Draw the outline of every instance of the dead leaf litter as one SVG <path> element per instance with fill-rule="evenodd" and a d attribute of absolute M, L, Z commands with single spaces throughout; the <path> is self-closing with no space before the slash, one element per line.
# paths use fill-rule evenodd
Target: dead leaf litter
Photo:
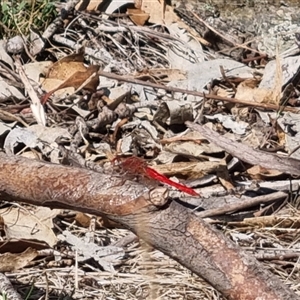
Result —
<path fill-rule="evenodd" d="M 293 16 L 293 1 L 283 6 L 269 5 L 268 15 L 274 17 L 274 23 L 259 27 L 265 7 L 235 7 L 237 16 L 233 18 L 229 8 L 213 5 L 214 1 L 207 1 L 199 8 L 196 1 L 174 1 L 171 6 L 167 1 L 129 1 L 85 1 L 77 4 L 73 1 L 57 4 L 58 15 L 44 31 L 17 37 L 14 31 L 2 32 L 0 44 L 0 133 L 1 149 L 6 153 L 105 172 L 111 169 L 111 156 L 140 156 L 156 171 L 195 190 L 202 197 L 191 197 L 171 187 L 170 196 L 187 205 L 199 216 L 215 226 L 238 245 L 258 259 L 300 296 L 299 169 L 300 150 L 299 125 L 299 88 L 300 52 L 298 44 L 300 25 Z M 106 219 L 61 209 L 53 210 L 26 205 L 3 203 L 0 210 L 1 253 L 0 268 L 18 291 L 13 291 L 4 278 L 0 291 L 5 291 L 14 299 L 83 299 L 225 299 L 212 287 L 178 263 L 138 239 L 128 231 Z M 256 14 L 257 28 L 250 25 L 248 17 L 239 22 L 239 14 Z"/>

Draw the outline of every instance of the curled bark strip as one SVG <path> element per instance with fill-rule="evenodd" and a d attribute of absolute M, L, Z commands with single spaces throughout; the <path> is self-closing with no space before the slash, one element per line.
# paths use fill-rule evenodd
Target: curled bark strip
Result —
<path fill-rule="evenodd" d="M 263 151 L 257 150 L 250 147 L 241 143 L 236 142 L 225 137 L 217 133 L 206 126 L 199 125 L 191 122 L 187 120 L 186 125 L 190 128 L 201 133 L 206 139 L 222 148 L 227 152 L 245 162 L 249 163 L 253 165 L 259 165 L 265 168 L 277 170 L 287 174 L 300 175 L 300 161 L 296 159 L 278 156 L 278 155 L 267 153 Z"/>
<path fill-rule="evenodd" d="M 167 190 L 164 188 L 158 188 L 150 190 L 146 187 L 136 182 L 129 181 L 121 175 L 113 175 L 96 173 L 85 169 L 81 169 L 47 163 L 23 158 L 15 156 L 7 156 L 0 153 L 0 198 L 12 201 L 18 201 L 53 207 L 66 207 L 96 214 L 126 215 L 134 213 L 141 209 L 151 210 L 155 210 L 157 206 L 166 204 L 167 198 Z"/>

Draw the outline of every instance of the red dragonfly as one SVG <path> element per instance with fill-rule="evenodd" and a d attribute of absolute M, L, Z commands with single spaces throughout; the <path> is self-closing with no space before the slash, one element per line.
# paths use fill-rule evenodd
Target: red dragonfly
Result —
<path fill-rule="evenodd" d="M 138 157 L 134 156 L 129 157 L 127 158 L 118 156 L 120 157 L 114 157 L 113 162 L 117 161 L 119 162 L 119 166 L 125 171 L 131 173 L 129 174 L 141 175 L 148 178 L 153 179 L 165 184 L 172 186 L 181 191 L 193 196 L 200 196 L 198 193 L 191 188 L 187 186 L 173 181 L 167 177 L 148 166 L 146 162 L 142 159 Z"/>

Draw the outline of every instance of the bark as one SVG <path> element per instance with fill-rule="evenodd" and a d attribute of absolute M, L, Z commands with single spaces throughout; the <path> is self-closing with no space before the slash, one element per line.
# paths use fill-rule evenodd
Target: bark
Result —
<path fill-rule="evenodd" d="M 17 300 L 21 300 L 23 299 L 20 294 L 16 291 L 7 277 L 2 273 L 0 273 L 0 294 L 2 299 Z M 3 296 L 6 295 L 6 297 Z"/>
<path fill-rule="evenodd" d="M 250 300 L 259 299 L 264 300 L 287 299 L 299 299 L 298 296 L 288 289 L 279 279 L 263 268 L 261 264 L 253 257 L 247 254 L 216 230 L 182 206 L 173 201 L 168 207 L 163 210 L 149 214 L 140 214 L 134 218 L 131 216 L 122 216 L 113 219 L 122 223 L 132 230 L 140 237 L 157 249 L 174 259 L 207 281 L 228 299 L 237 300 Z"/>
<path fill-rule="evenodd" d="M 15 156 L 7 156 L 0 153 L 0 196 L 3 200 L 12 201 L 20 201 L 37 205 L 41 205 L 48 206 L 52 208 L 56 207 L 76 209 L 80 211 L 97 215 L 115 214 L 120 215 L 129 214 L 141 209 L 150 210 L 155 209 L 156 205 L 163 205 L 167 200 L 167 188 L 161 188 L 150 189 L 136 182 L 129 181 L 121 177 L 120 174 L 116 175 L 101 173 L 96 173 L 92 171 L 53 164 L 33 160 L 29 160 Z"/>
<path fill-rule="evenodd" d="M 121 224 L 134 232 L 150 244 L 176 260 L 207 281 L 229 299 L 238 300 L 266 299 L 264 300 L 299 299 L 296 295 L 277 278 L 263 268 L 255 258 L 246 254 L 242 250 L 216 230 L 179 204 L 167 198 L 165 189 L 149 189 L 136 182 L 132 182 L 113 175 L 96 173 L 91 171 L 44 163 L 13 156 L 0 155 L 0 199 L 8 201 L 19 201 L 52 207 L 66 207 L 81 211 L 105 216 Z"/>
<path fill-rule="evenodd" d="M 209 141 L 217 145 L 222 148 L 233 156 L 238 158 L 243 161 L 253 165 L 259 165 L 264 168 L 277 170 L 287 174 L 300 175 L 300 162 L 299 160 L 287 157 L 284 157 L 277 155 L 254 149 L 248 146 L 238 142 L 232 140 L 217 133 L 206 126 L 201 125 L 197 124 L 187 121 L 186 124 L 188 127 L 200 133 Z"/>

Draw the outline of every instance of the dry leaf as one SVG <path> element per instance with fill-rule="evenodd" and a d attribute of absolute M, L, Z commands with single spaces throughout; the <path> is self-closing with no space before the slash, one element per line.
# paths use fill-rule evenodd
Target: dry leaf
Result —
<path fill-rule="evenodd" d="M 103 2 L 103 0 L 91 0 L 87 1 L 80 1 L 75 7 L 76 10 L 81 11 L 93 11 L 98 10 L 98 8 Z"/>
<path fill-rule="evenodd" d="M 73 63 L 83 63 L 84 59 L 84 50 L 85 49 L 81 48 L 78 53 L 75 53 L 64 57 L 53 64 L 51 68 L 49 68 L 49 71 L 47 76 L 48 78 L 52 78 L 65 79 L 64 77 L 60 77 L 59 76 L 60 73 L 63 76 L 63 72 L 65 72 L 67 78 L 68 77 L 73 73 L 75 73 L 70 66 L 70 71 L 68 71 L 68 64 Z M 77 71 L 77 70 L 78 69 L 74 70 Z"/>
<path fill-rule="evenodd" d="M 77 89 L 81 87 L 93 91 L 95 91 L 99 83 L 99 77 L 97 74 L 100 66 L 92 65 L 86 68 L 83 63 L 83 49 L 81 52 L 77 54 L 73 54 L 65 57 L 58 61 L 50 68 L 45 80 L 42 82 L 42 86 L 47 92 L 42 99 L 42 103 L 45 103 L 52 94 L 59 90 L 70 88 Z"/>
<path fill-rule="evenodd" d="M 156 24 L 164 24 L 168 25 L 173 23 L 177 21 L 179 19 L 178 17 L 171 6 L 167 5 L 165 5 L 165 0 L 160 1 L 156 0 L 143 0 L 142 3 L 141 8 L 144 12 L 149 14 L 150 18 L 149 17 L 149 22 Z"/>
<path fill-rule="evenodd" d="M 278 46 L 277 44 L 276 51 L 276 68 L 274 85 L 272 90 L 273 92 L 273 97 L 274 104 L 278 105 L 280 104 L 281 94 L 283 82 L 283 73 L 282 71 L 280 58 L 279 55 Z"/>
<path fill-rule="evenodd" d="M 282 175 L 282 172 L 275 170 L 263 168 L 263 167 L 257 165 L 248 169 L 247 172 L 251 177 L 252 178 L 257 180 L 261 180 L 273 178 Z"/>
<path fill-rule="evenodd" d="M 89 227 L 91 222 L 91 218 L 90 216 L 86 214 L 81 212 L 77 212 L 75 218 L 76 222 L 81 226 L 85 228 L 88 228 Z"/>
<path fill-rule="evenodd" d="M 137 25 L 142 26 L 148 21 L 150 16 L 146 13 L 143 11 L 139 9 L 127 9 L 127 13 L 129 14 L 129 17 L 133 23 Z"/>
<path fill-rule="evenodd" d="M 253 82 L 255 82 L 255 80 L 249 79 L 251 80 L 246 80 L 242 82 L 238 85 L 237 90 L 235 97 L 240 100 L 251 101 L 255 102 L 262 103 L 276 104 L 276 99 L 274 99 L 274 95 L 272 90 L 271 89 L 259 88 L 253 87 Z"/>
<path fill-rule="evenodd" d="M 24 70 L 28 78 L 38 83 L 40 82 L 41 75 L 44 76 L 48 73 L 51 66 L 53 66 L 53 62 L 51 61 L 43 61 L 39 62 L 34 62 L 23 65 Z"/>
<path fill-rule="evenodd" d="M 92 242 L 87 241 L 84 237 L 80 238 L 74 235 L 68 231 L 64 231 L 61 235 L 59 235 L 60 240 L 64 241 L 71 245 L 73 250 L 78 250 L 78 255 L 77 257 L 78 261 L 83 261 L 87 260 L 91 258 L 95 259 L 103 268 L 105 271 L 114 272 L 114 268 L 113 264 L 114 264 L 124 257 L 125 253 L 123 248 L 112 246 L 108 246 L 102 247 Z"/>
<path fill-rule="evenodd" d="M 57 241 L 56 235 L 53 232 L 51 228 L 53 227 L 52 220 L 59 212 L 60 210 L 56 209 L 52 210 L 49 208 L 44 207 L 34 208 L 30 208 L 26 209 L 18 207 L 11 207 L 11 208 L 0 209 L 0 214 L 3 218 L 5 223 L 5 232 L 7 240 L 14 239 L 32 240 L 36 240 L 41 241 L 47 243 L 51 247 L 55 245 Z"/>
<path fill-rule="evenodd" d="M 286 134 L 278 123 L 276 121 L 276 128 L 278 140 L 278 145 L 285 146 L 286 144 Z"/>
<path fill-rule="evenodd" d="M 223 161 L 214 162 L 208 161 L 201 162 L 179 162 L 167 164 L 152 166 L 156 171 L 163 174 L 167 176 L 178 176 L 192 179 L 192 178 L 196 179 L 201 177 L 207 174 L 212 174 L 226 172 L 227 170 L 226 163 Z"/>
<path fill-rule="evenodd" d="M 0 272 L 11 272 L 15 271 L 24 267 L 38 255 L 38 251 L 34 249 L 30 248 L 27 248 L 24 252 L 15 254 L 11 253 L 5 253 L 1 255 L 0 256 Z"/>
<path fill-rule="evenodd" d="M 84 85 L 83 87 L 92 91 L 95 91 L 99 83 L 99 76 L 97 75 L 98 69 L 99 71 L 99 66 L 93 65 L 89 66 L 89 67 L 82 71 L 76 71 L 56 88 L 52 91 L 54 92 L 57 90 L 69 87 L 73 87 L 77 89 L 82 85 L 91 77 L 91 80 Z"/>

